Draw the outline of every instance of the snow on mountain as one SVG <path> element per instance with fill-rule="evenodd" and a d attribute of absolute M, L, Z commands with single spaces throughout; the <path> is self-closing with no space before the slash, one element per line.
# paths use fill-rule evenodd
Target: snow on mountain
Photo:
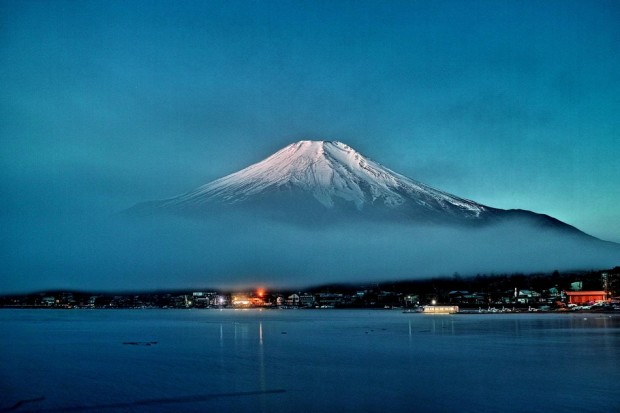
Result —
<path fill-rule="evenodd" d="M 309 141 L 305 140 L 289 145 L 267 158 L 242 170 L 209 183 L 181 196 L 161 201 L 160 206 L 167 209 L 178 207 L 198 207 L 209 202 L 222 202 L 228 204 L 236 204 L 246 202 L 256 197 L 274 192 L 299 191 L 310 194 L 326 208 L 332 208 L 341 201 L 349 203 L 358 210 L 377 206 L 397 210 L 408 210 L 412 209 L 476 219 L 486 212 L 492 209 L 469 200 L 463 199 L 435 189 L 399 174 L 365 157 L 344 143 L 327 141 Z"/>
<path fill-rule="evenodd" d="M 140 203 L 123 212 L 132 215 L 156 215 L 160 213 L 201 217 L 217 216 L 221 218 L 237 212 L 248 213 L 255 217 L 261 216 L 270 220 L 284 221 L 313 226 L 360 219 L 375 222 L 387 220 L 401 224 L 414 223 L 439 225 L 447 227 L 466 226 L 486 227 L 490 225 L 511 223 L 513 229 L 526 226 L 541 231 L 559 231 L 563 234 L 593 238 L 574 227 L 547 215 L 516 209 L 505 210 L 487 206 L 443 192 L 399 174 L 364 156 L 345 144 L 337 141 L 314 141 L 304 140 L 289 145 L 263 160 L 244 169 L 206 184 L 182 195 L 167 199 Z"/>

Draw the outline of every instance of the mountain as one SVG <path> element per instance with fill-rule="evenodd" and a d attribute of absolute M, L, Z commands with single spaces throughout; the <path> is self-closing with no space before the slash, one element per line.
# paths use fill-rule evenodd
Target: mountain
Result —
<path fill-rule="evenodd" d="M 276 219 L 291 219 L 311 225 L 335 220 L 363 218 L 394 220 L 403 223 L 418 223 L 452 226 L 456 225 L 483 226 L 506 221 L 516 221 L 537 227 L 587 237 L 584 233 L 569 225 L 549 216 L 523 210 L 505 210 L 487 206 L 441 191 L 397 173 L 362 155 L 344 143 L 333 141 L 305 141 L 290 144 L 267 158 L 244 169 L 201 186 L 185 194 L 168 199 L 138 204 L 129 210 L 135 214 L 150 214 L 162 212 L 191 215 L 209 215 L 237 210 L 250 211 Z"/>

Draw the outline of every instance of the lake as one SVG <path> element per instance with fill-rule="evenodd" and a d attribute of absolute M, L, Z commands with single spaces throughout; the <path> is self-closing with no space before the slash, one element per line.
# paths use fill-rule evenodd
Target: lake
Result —
<path fill-rule="evenodd" d="M 444 315 L 407 314 L 394 310 L 191 310 L 0 310 L 0 412 L 85 412 L 303 412 L 529 412 L 562 411 L 589 412 L 614 411 L 618 406 L 620 390 L 620 314 L 510 314 Z"/>

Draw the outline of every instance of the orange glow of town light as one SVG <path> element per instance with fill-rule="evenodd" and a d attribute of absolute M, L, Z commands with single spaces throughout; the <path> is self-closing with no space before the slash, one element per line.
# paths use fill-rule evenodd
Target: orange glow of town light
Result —
<path fill-rule="evenodd" d="M 265 294 L 265 292 L 264 288 L 258 288 L 257 291 L 257 295 L 262 298 Z"/>

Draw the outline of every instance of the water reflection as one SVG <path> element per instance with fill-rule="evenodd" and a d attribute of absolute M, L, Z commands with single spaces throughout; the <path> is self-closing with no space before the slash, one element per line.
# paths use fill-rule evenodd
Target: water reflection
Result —
<path fill-rule="evenodd" d="M 454 319 L 451 317 L 448 319 L 444 318 L 441 314 L 440 316 L 432 316 L 432 322 L 431 333 L 434 335 L 455 335 Z"/>
<path fill-rule="evenodd" d="M 261 392 L 267 389 L 267 384 L 265 362 L 265 352 L 263 338 L 263 327 L 262 320 L 259 324 L 259 334 L 258 357 L 258 378 L 259 388 Z M 261 394 L 260 399 L 261 411 L 267 411 L 266 398 Z"/>
<path fill-rule="evenodd" d="M 518 318 L 514 320 L 514 330 L 515 336 L 519 337 L 520 335 L 520 321 Z"/>
<path fill-rule="evenodd" d="M 408 323 L 408 334 L 410 345 L 412 341 L 412 324 L 410 320 Z"/>
<path fill-rule="evenodd" d="M 393 312 L 297 311 L 264 313 L 236 312 L 130 312 L 125 323 L 118 323 L 119 312 L 64 312 L 63 317 L 77 320 L 79 329 L 68 331 L 64 319 L 38 325 L 18 321 L 24 310 L 3 313 L 6 334 L 0 336 L 0 370 L 11 373 L 11 385 L 3 387 L 0 408 L 12 406 L 10 402 L 27 399 L 35 382 L 38 394 L 46 396 L 39 411 L 64 411 L 61 406 L 112 406 L 109 411 L 157 412 L 178 411 L 285 411 L 292 406 L 303 406 L 306 411 L 412 411 L 419 405 L 438 413 L 460 411 L 501 411 L 511 413 L 531 412 L 535 400 L 564 411 L 608 411 L 615 401 L 620 377 L 620 317 L 594 314 L 525 314 L 433 316 Z M 123 340 L 158 340 L 158 346 L 122 346 Z M 87 345 L 82 337 L 76 342 L 76 330 L 90 338 Z M 36 366 L 39 379 L 23 366 Z M 104 388 L 108 389 L 108 398 L 96 396 Z M 153 400 L 166 405 L 158 409 Z M 86 369 L 97 368 L 96 376 Z M 57 386 L 64 381 L 72 386 Z"/>

